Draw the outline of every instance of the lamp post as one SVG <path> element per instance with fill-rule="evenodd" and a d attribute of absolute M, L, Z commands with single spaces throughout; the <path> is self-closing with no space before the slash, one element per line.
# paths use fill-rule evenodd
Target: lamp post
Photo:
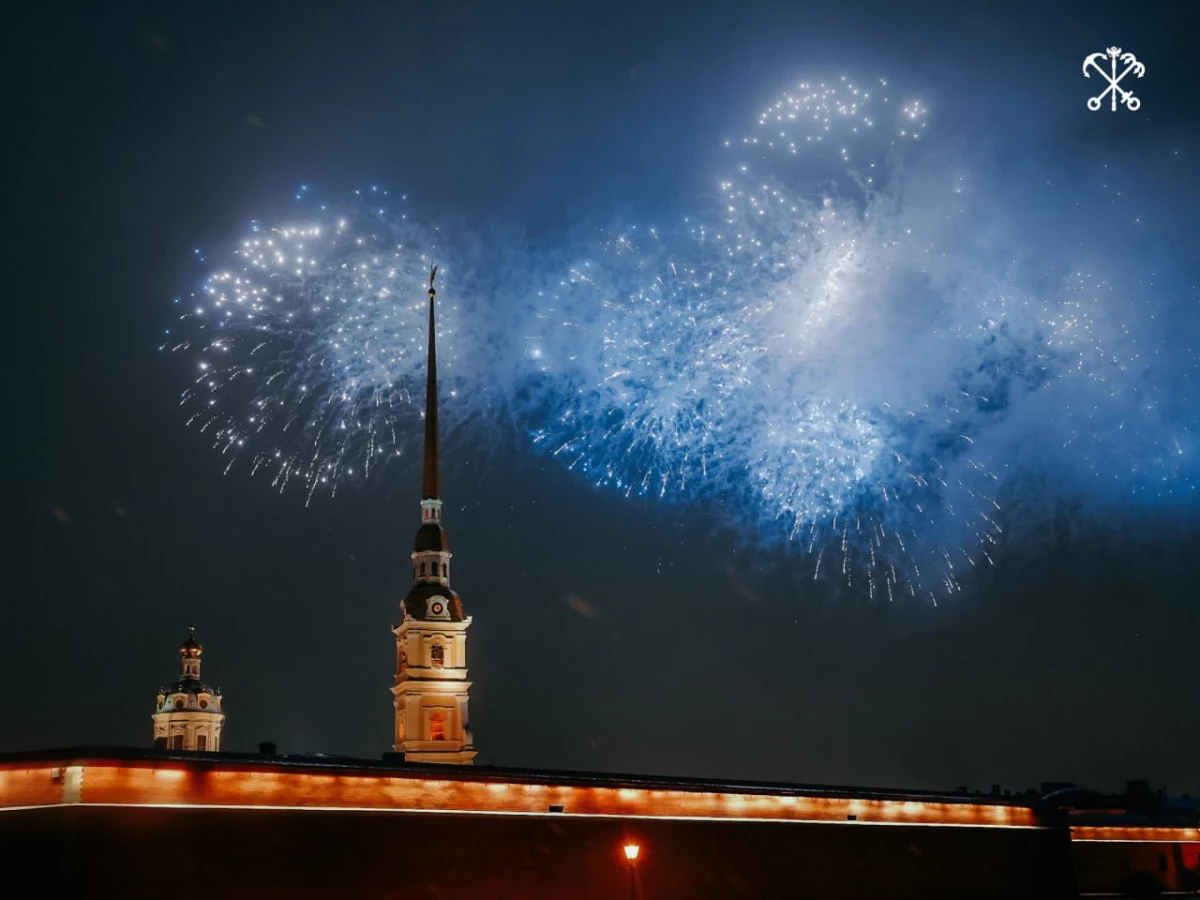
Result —
<path fill-rule="evenodd" d="M 640 851 L 640 846 L 632 841 L 623 846 L 623 850 L 629 869 L 629 894 L 630 900 L 636 900 L 636 865 Z"/>

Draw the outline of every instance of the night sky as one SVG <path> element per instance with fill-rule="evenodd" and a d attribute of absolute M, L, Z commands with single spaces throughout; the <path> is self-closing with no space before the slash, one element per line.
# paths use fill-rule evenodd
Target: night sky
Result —
<path fill-rule="evenodd" d="M 453 581 L 474 621 L 470 633 L 471 710 L 479 764 L 910 787 L 1026 787 L 1058 779 L 1109 789 L 1141 777 L 1179 793 L 1200 791 L 1200 628 L 1195 383 L 1183 371 L 1197 359 L 1200 113 L 1194 68 L 1197 9 L 1181 3 L 943 3 L 192 4 L 41 10 L 9 28 L 10 88 L 7 323 L 9 550 L 0 652 L 0 751 L 85 745 L 150 746 L 154 694 L 178 676 L 176 648 L 192 623 L 205 647 L 204 676 L 226 694 L 225 750 L 248 751 L 269 740 L 285 751 L 376 757 L 391 747 L 394 637 L 419 510 L 419 463 L 414 456 L 314 501 L 235 470 L 184 419 L 178 396 L 191 380 L 186 361 L 159 350 L 175 299 L 201 282 L 195 249 L 218 252 L 262 214 L 286 215 L 299 184 L 331 199 L 380 182 L 461 226 L 521 235 L 521 247 L 545 248 L 615 217 L 667 220 L 715 181 L 720 143 L 798 79 L 845 74 L 903 82 L 933 110 L 933 128 L 974 151 L 994 195 L 996 222 L 1018 207 L 1040 223 L 1028 235 L 1030 267 L 1050 266 L 1046 240 L 1116 172 L 1134 210 L 1112 206 L 1121 254 L 1106 261 L 1147 286 L 1171 336 L 1169 371 L 1151 375 L 1191 453 L 1162 496 L 1126 501 L 1105 489 L 1052 490 L 1056 475 L 1016 449 L 999 491 L 1006 526 L 992 565 L 975 567 L 949 602 L 887 601 L 837 579 L 816 579 L 802 554 L 755 538 L 736 504 L 627 498 L 534 451 L 518 428 L 483 428 L 443 452 L 444 520 L 455 550 Z M 1146 62 L 1139 113 L 1087 112 L 1081 58 L 1117 42 Z"/>

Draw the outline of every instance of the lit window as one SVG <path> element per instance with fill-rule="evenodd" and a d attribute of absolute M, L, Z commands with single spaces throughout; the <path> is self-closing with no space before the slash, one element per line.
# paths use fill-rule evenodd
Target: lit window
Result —
<path fill-rule="evenodd" d="M 440 668 L 444 666 L 445 648 L 440 644 L 435 644 L 431 649 L 431 666 L 435 668 Z"/>
<path fill-rule="evenodd" d="M 431 713 L 430 722 L 430 740 L 445 740 L 445 713 L 440 710 L 436 710 Z"/>

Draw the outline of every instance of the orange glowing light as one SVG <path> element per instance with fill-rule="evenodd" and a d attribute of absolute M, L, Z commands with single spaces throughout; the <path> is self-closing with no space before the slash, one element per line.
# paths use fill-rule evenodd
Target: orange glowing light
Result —
<path fill-rule="evenodd" d="M 0 810 L 30 806 L 87 803 L 134 806 L 159 804 L 291 809 L 356 809 L 545 815 L 548 804 L 565 806 L 569 815 L 659 819 L 736 819 L 797 822 L 855 822 L 859 823 L 1044 828 L 1031 808 L 954 803 L 928 803 L 914 800 L 884 801 L 849 796 L 821 797 L 647 788 L 460 780 L 395 772 L 330 774 L 329 770 L 215 767 L 192 768 L 182 764 L 131 765 L 120 761 L 89 760 L 73 764 L 68 760 L 56 760 L 58 766 L 0 766 Z M 1074 828 L 1073 835 L 1082 840 L 1197 841 L 1197 830 Z"/>
<path fill-rule="evenodd" d="M 630 863 L 634 863 L 637 861 L 640 851 L 640 845 L 633 843 L 625 844 L 623 848 L 625 857 Z"/>
<path fill-rule="evenodd" d="M 1073 826 L 1071 826 L 1071 836 L 1073 841 L 1108 841 L 1142 843 L 1166 842 L 1171 843 L 1200 841 L 1200 828 L 1176 827 Z"/>

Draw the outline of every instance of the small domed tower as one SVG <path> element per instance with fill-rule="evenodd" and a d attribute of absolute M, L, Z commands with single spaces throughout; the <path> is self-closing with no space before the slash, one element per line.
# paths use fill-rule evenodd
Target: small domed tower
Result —
<path fill-rule="evenodd" d="M 219 690 L 215 690 L 200 679 L 200 658 L 204 647 L 194 638 L 194 628 L 189 628 L 188 638 L 179 648 L 181 663 L 181 676 L 168 690 L 160 690 L 154 715 L 154 746 L 158 749 L 194 750 L 215 752 L 220 750 L 221 733 L 225 717 L 222 711 L 222 698 Z"/>

